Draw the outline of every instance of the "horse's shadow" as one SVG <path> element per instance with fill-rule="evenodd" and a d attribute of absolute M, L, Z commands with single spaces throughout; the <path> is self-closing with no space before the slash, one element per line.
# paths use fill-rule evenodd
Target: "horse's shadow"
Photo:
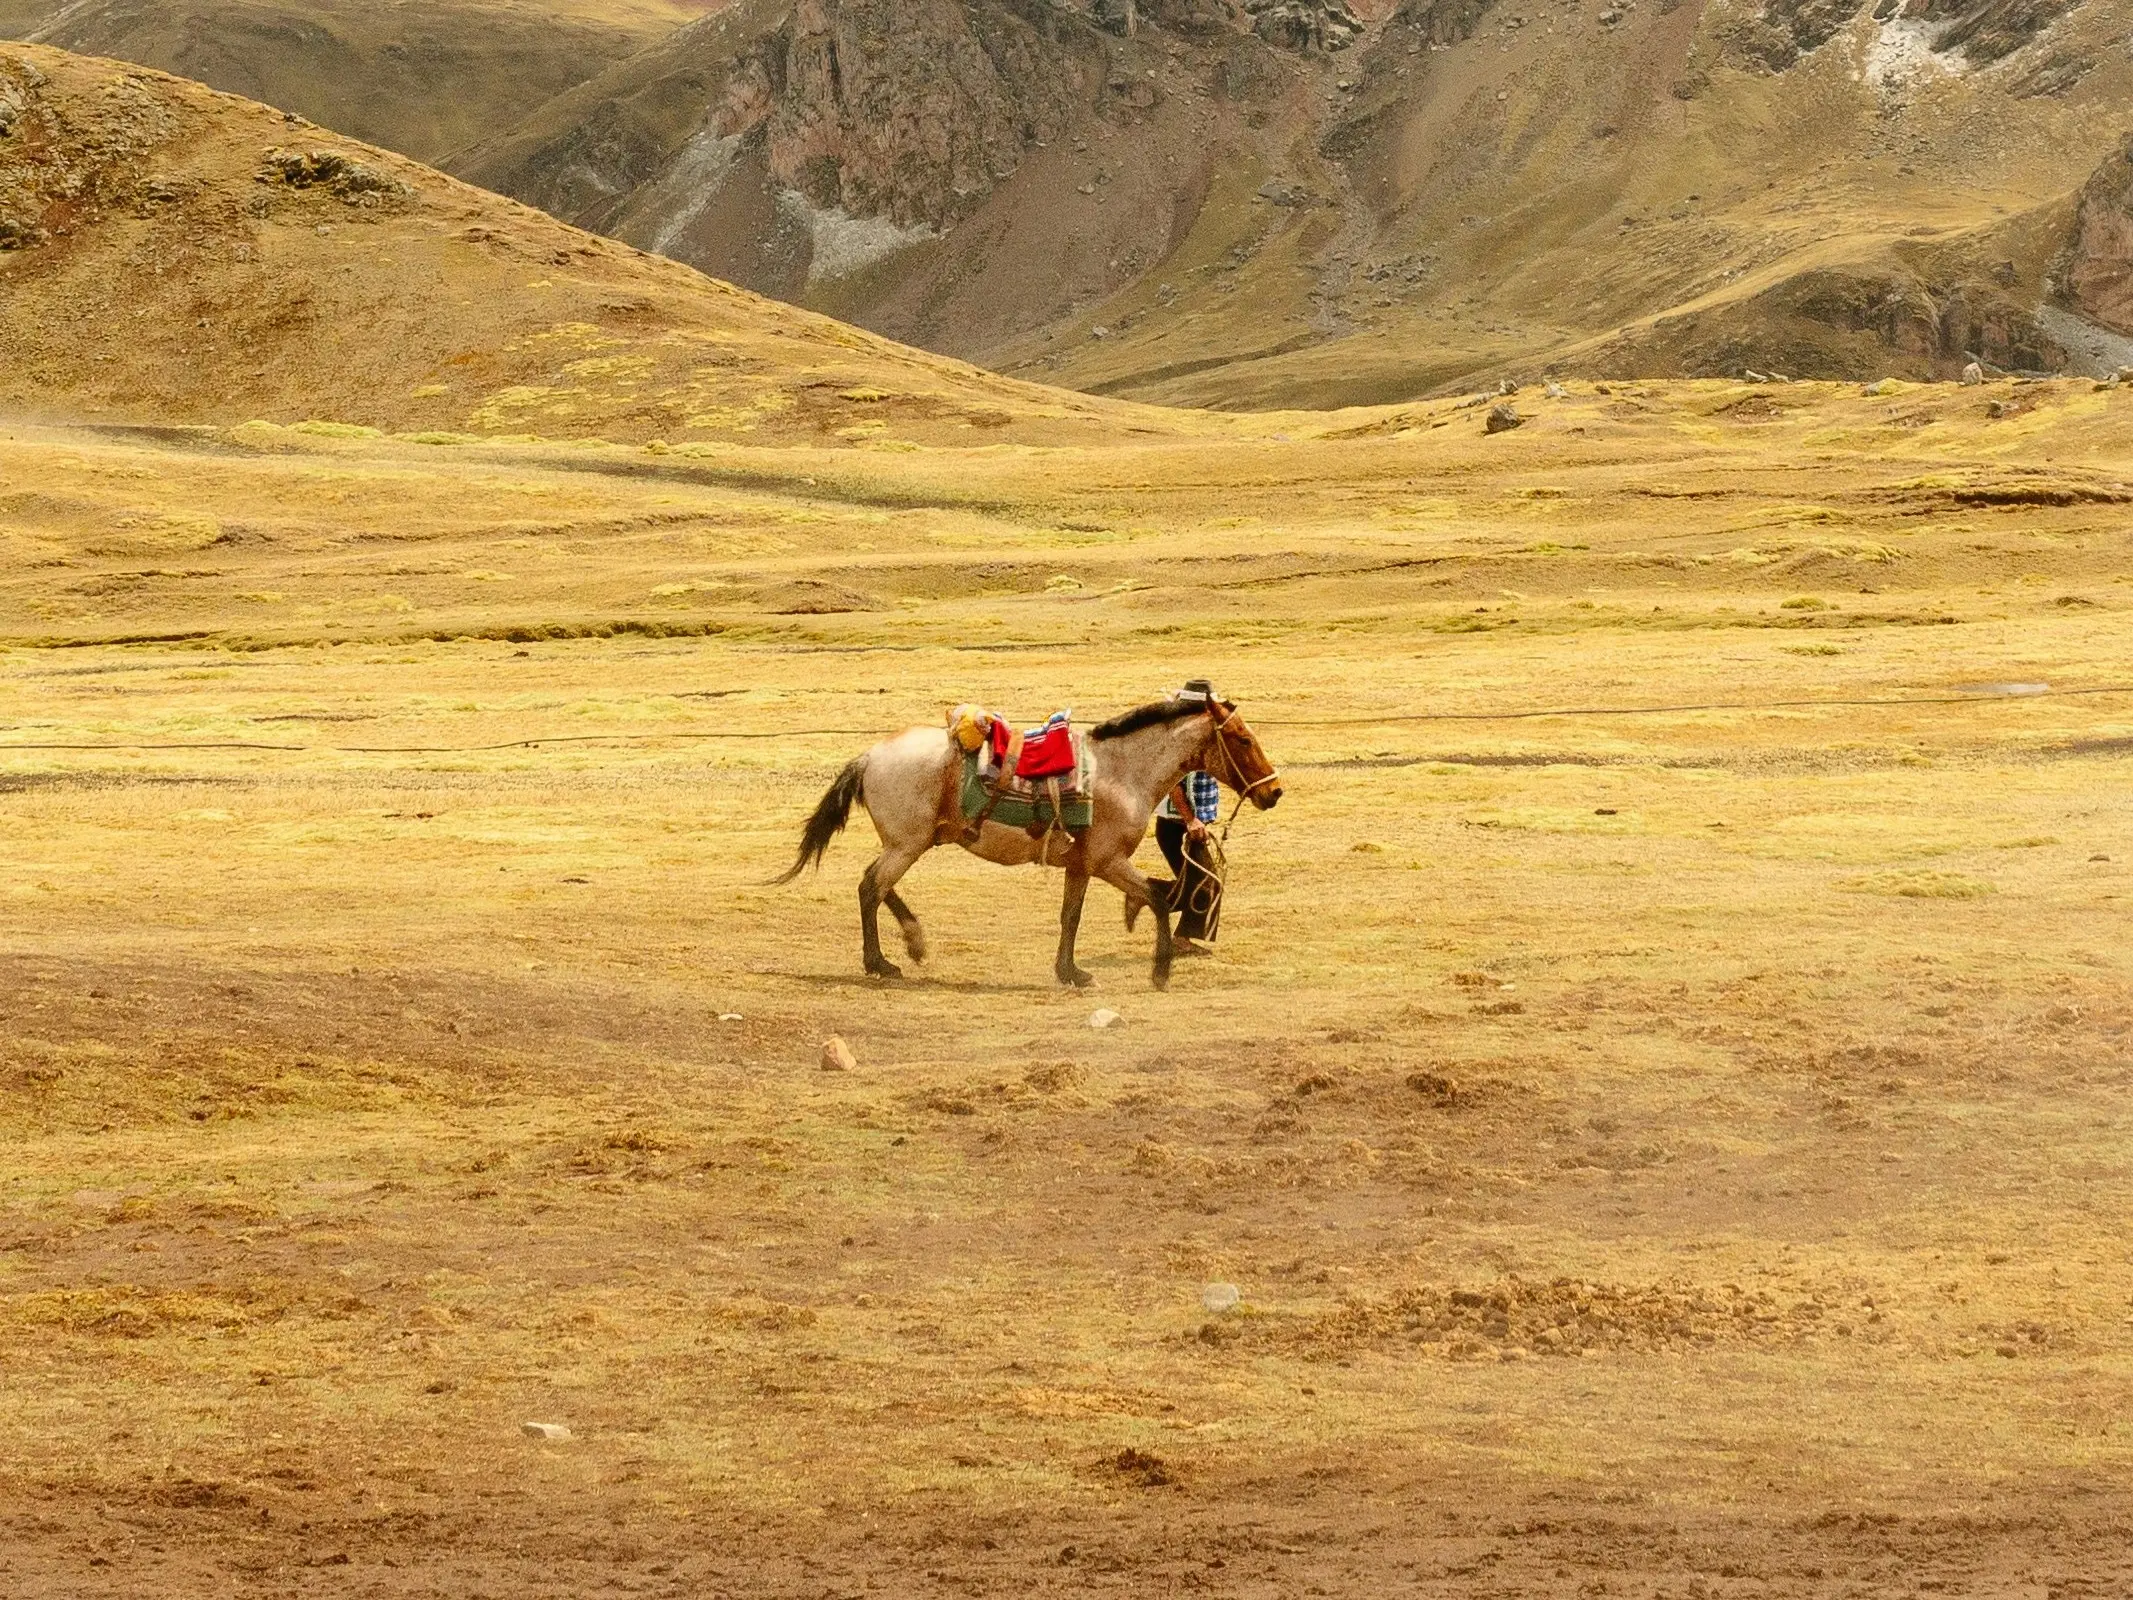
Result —
<path fill-rule="evenodd" d="M 901 989 L 923 989 L 977 995 L 1026 995 L 1051 993 L 1062 987 L 1052 982 L 1009 982 L 938 978 L 922 973 L 887 979 L 861 974 L 785 973 L 789 980 L 817 989 L 887 991 Z"/>

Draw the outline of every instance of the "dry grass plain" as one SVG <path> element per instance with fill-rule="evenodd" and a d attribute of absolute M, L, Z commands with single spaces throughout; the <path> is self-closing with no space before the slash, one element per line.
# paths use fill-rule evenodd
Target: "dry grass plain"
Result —
<path fill-rule="evenodd" d="M 20 1596 L 1115 1593 L 1718 1596 L 2123 1594 L 2133 1582 L 2128 1126 L 2129 425 L 2133 396 L 2066 383 L 1980 391 L 1698 384 L 1526 398 L 1528 427 L 1486 440 L 1471 408 L 1196 421 L 1094 447 L 697 447 L 437 443 L 289 428 L 0 431 L 0 1591 Z M 1056 881 L 936 853 L 906 883 L 936 947 L 922 975 L 892 988 L 859 977 L 851 889 L 868 852 L 848 835 L 818 879 L 767 890 L 821 785 L 867 739 L 975 697 L 1022 715 L 1109 712 L 1201 671 L 1238 698 L 1287 772 L 1287 803 L 1238 823 L 1222 952 L 1157 994 L 1102 888 L 1083 933 L 1096 999 L 1049 984 Z M 1238 1313 L 1200 1310 L 1212 1280 L 1242 1287 Z M 834 1032 L 859 1070 L 819 1068 Z"/>

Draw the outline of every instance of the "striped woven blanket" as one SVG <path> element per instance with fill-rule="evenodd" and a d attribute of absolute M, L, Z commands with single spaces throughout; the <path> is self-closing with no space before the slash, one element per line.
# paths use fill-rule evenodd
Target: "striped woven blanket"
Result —
<path fill-rule="evenodd" d="M 1085 784 L 1089 765 L 1085 737 L 1077 732 L 1073 737 L 1075 759 L 1072 771 L 1050 779 L 1022 779 L 1003 773 L 1001 768 L 982 763 L 978 753 L 964 754 L 960 807 L 966 822 L 980 823 L 988 821 L 1041 834 L 1055 827 L 1074 834 L 1088 829 L 1092 819 L 1092 801 Z"/>

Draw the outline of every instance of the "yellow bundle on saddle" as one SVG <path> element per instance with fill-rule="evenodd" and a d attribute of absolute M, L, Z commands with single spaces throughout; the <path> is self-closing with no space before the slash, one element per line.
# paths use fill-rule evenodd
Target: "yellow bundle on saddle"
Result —
<path fill-rule="evenodd" d="M 987 743 L 992 717 L 981 708 L 968 703 L 958 706 L 949 714 L 948 723 L 952 738 L 956 745 L 966 753 L 975 754 Z"/>

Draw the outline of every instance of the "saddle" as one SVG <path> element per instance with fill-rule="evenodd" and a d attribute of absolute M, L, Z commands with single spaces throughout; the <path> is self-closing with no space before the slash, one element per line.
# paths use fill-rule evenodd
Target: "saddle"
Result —
<path fill-rule="evenodd" d="M 949 714 L 950 737 L 961 753 L 963 769 L 959 788 L 960 842 L 972 842 L 988 821 L 1026 830 L 1034 839 L 1056 830 L 1077 836 L 1090 826 L 1094 809 L 1086 781 L 1090 772 L 1086 736 L 1072 727 L 1070 710 L 1058 711 L 1040 727 L 1017 733 L 1004 719 L 967 704 Z"/>

